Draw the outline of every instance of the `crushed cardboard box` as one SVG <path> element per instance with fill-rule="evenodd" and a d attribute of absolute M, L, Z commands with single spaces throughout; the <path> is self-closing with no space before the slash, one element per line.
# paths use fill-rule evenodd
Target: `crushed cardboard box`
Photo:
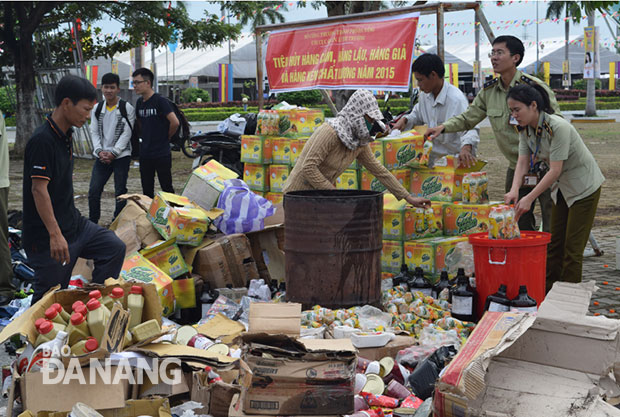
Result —
<path fill-rule="evenodd" d="M 297 303 L 251 303 L 250 308 L 248 332 L 253 333 L 282 334 L 295 337 L 300 335 L 301 321 L 301 304 Z"/>
<path fill-rule="evenodd" d="M 209 414 L 215 417 L 227 417 L 230 405 L 234 396 L 240 394 L 240 386 L 219 381 L 212 383 L 208 383 L 208 373 L 203 371 L 193 373 L 193 377 L 190 396 L 191 401 L 195 401 L 203 404 L 203 408 L 193 410 L 197 414 Z"/>
<path fill-rule="evenodd" d="M 95 410 L 105 417 L 141 417 L 145 416 L 158 417 L 172 417 L 170 406 L 167 398 L 154 398 L 146 400 L 127 400 L 121 408 L 111 409 L 103 409 Z M 68 412 L 48 412 L 44 411 L 36 413 L 30 410 L 26 410 L 17 417 L 67 417 L 71 414 Z"/>
<path fill-rule="evenodd" d="M 240 336 L 243 343 L 243 362 L 248 365 L 241 367 L 242 392 L 244 413 L 253 414 L 282 415 L 312 414 L 316 415 L 337 414 L 348 414 L 353 412 L 353 383 L 357 358 L 356 351 L 349 339 L 302 339 L 298 340 L 282 335 L 248 334 Z"/>
<path fill-rule="evenodd" d="M 618 361 L 618 350 L 620 343 L 620 321 L 602 316 L 587 316 L 590 299 L 595 287 L 593 280 L 585 283 L 575 284 L 556 282 L 539 309 L 536 317 L 524 314 L 487 312 L 459 353 L 443 372 L 436 388 L 433 407 L 435 415 L 440 417 L 490 415 L 498 417 L 543 415 L 556 416 L 620 416 L 620 411 L 606 402 L 604 398 L 618 397 L 620 387 L 612 378 L 613 367 Z"/>
<path fill-rule="evenodd" d="M 124 194 L 117 198 L 127 200 L 127 204 L 110 225 L 109 229 L 114 231 L 121 227 L 126 223 L 134 222 L 136 229 L 137 235 L 140 240 L 143 247 L 151 244 L 160 239 L 160 235 L 147 218 L 147 211 L 151 204 L 152 200 L 148 196 L 137 194 Z"/>
<path fill-rule="evenodd" d="M 358 355 L 359 357 L 371 360 L 379 360 L 385 357 L 389 357 L 393 358 L 397 355 L 399 351 L 416 344 L 416 340 L 413 336 L 397 335 L 384 346 L 367 348 L 358 348 Z"/>
<path fill-rule="evenodd" d="M 224 182 L 229 179 L 238 178 L 238 174 L 213 159 L 206 164 L 196 168 L 189 177 L 182 192 L 182 196 L 187 197 L 205 210 L 211 210 L 217 203 L 220 194 L 224 191 L 225 187 Z"/>

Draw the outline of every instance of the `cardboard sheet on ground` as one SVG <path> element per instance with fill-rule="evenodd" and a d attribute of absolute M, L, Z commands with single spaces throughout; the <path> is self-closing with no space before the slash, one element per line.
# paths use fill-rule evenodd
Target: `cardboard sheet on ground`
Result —
<path fill-rule="evenodd" d="M 164 358 L 168 357 L 173 358 L 178 358 L 182 360 L 195 361 L 201 362 L 215 366 L 225 366 L 223 365 L 234 363 L 237 359 L 226 356 L 187 346 L 165 343 L 154 343 L 131 349 L 130 350 L 143 353 L 148 356 L 155 356 L 160 358 Z"/>
<path fill-rule="evenodd" d="M 230 319 L 220 313 L 215 316 L 210 320 L 203 324 L 197 327 L 198 333 L 203 334 L 212 339 L 216 339 L 225 336 L 237 335 L 246 330 L 245 327 L 242 323 Z"/>
<path fill-rule="evenodd" d="M 249 332 L 256 333 L 279 334 L 283 334 L 291 336 L 299 336 L 301 323 L 301 304 L 297 303 L 250 303 L 249 327 Z"/>
<path fill-rule="evenodd" d="M 553 415 L 591 416 L 595 415 L 620 416 L 620 411 L 604 401 L 603 396 L 610 398 L 618 395 L 620 387 L 609 375 L 619 357 L 618 350 L 620 343 L 620 321 L 600 316 L 586 316 L 592 293 L 595 289 L 594 281 L 579 284 L 556 283 L 541 305 L 537 317 L 513 313 L 486 313 L 459 353 L 444 371 L 438 383 L 434 403 L 435 415 L 448 417 L 470 415 L 516 416 Z"/>

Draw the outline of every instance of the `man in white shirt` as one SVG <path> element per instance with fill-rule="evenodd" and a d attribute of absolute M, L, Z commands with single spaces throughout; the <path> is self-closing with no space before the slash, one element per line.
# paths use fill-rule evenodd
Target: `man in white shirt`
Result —
<path fill-rule="evenodd" d="M 93 167 L 88 196 L 89 208 L 89 218 L 93 223 L 97 224 L 100 218 L 100 210 L 101 196 L 105 185 L 113 173 L 114 175 L 115 197 L 127 193 L 127 181 L 131 159 L 131 141 L 132 129 L 135 123 L 135 108 L 119 98 L 120 88 L 120 77 L 116 74 L 108 73 L 102 76 L 102 91 L 104 98 L 92 111 L 90 129 L 96 160 Z M 114 218 L 118 215 L 125 205 L 125 201 L 116 200 Z"/>
<path fill-rule="evenodd" d="M 419 87 L 422 91 L 419 101 L 414 107 L 411 113 L 403 117 L 394 125 L 394 129 L 407 130 L 419 125 L 426 125 L 430 128 L 440 125 L 445 121 L 452 117 L 460 114 L 467 109 L 468 104 L 467 100 L 461 91 L 450 83 L 444 81 L 445 65 L 438 55 L 426 53 L 422 55 L 415 60 L 412 66 L 412 70 Z M 475 155 L 479 141 L 478 127 L 468 131 L 463 132 L 443 134 L 433 140 L 433 147 L 430 159 L 431 166 L 437 158 L 446 155 L 459 155 L 459 160 L 461 165 L 468 167 L 475 162 Z"/>

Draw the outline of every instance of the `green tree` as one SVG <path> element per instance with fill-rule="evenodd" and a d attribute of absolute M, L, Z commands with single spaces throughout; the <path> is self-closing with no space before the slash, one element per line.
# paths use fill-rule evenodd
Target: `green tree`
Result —
<path fill-rule="evenodd" d="M 222 4 L 222 7 L 238 19 L 239 23 L 243 26 L 250 24 L 253 33 L 258 26 L 269 24 L 281 23 L 286 20 L 280 11 L 287 11 L 287 6 L 285 1 L 228 1 Z"/>
<path fill-rule="evenodd" d="M 101 56 L 110 58 L 116 54 L 126 51 L 145 42 L 157 45 L 168 43 L 176 28 L 180 45 L 187 48 L 199 48 L 211 45 L 216 45 L 229 38 L 236 38 L 240 32 L 240 25 L 230 25 L 220 21 L 218 16 L 205 14 L 204 19 L 191 20 L 182 2 L 177 2 L 175 7 L 168 8 L 168 2 L 133 2 L 127 1 L 105 2 L 11 1 L 0 4 L 0 38 L 7 53 L 2 55 L 3 64 L 13 65 L 15 69 L 17 101 L 17 132 L 14 152 L 23 153 L 26 142 L 39 122 L 35 106 L 35 72 L 39 63 L 36 57 L 38 42 L 34 42 L 35 35 L 45 33 L 50 39 L 48 56 L 55 65 L 73 64 L 71 35 L 68 23 L 79 19 L 82 27 L 80 34 L 84 44 L 83 55 L 85 60 Z M 92 36 L 100 33 L 100 29 L 90 29 L 89 24 L 105 19 L 120 22 L 127 37 L 120 39 L 108 35 L 102 39 Z"/>
<path fill-rule="evenodd" d="M 206 91 L 202 89 L 198 88 L 186 88 L 181 94 L 183 102 L 187 103 L 192 102 L 196 102 L 199 97 L 204 103 L 210 101 L 210 94 Z"/>
<path fill-rule="evenodd" d="M 571 1 L 551 1 L 548 6 L 546 16 L 548 17 L 559 18 L 564 13 L 566 18 L 565 25 L 565 60 L 568 60 L 568 49 L 569 21 L 571 20 L 575 23 L 581 21 L 583 15 L 588 15 L 588 26 L 594 26 L 596 12 L 603 13 L 611 15 L 610 10 L 618 4 L 614 1 L 581 1 L 577 2 Z M 585 116 L 596 116 L 595 87 L 595 80 L 590 78 L 587 82 L 587 94 Z"/>

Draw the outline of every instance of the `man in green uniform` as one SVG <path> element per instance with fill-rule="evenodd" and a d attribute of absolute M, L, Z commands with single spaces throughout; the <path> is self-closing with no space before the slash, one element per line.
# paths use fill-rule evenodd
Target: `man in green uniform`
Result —
<path fill-rule="evenodd" d="M 493 42 L 490 56 L 493 69 L 500 76 L 484 84 L 484 88 L 478 94 L 466 111 L 459 115 L 451 118 L 441 125 L 427 130 L 424 136 L 431 140 L 443 132 L 449 133 L 470 130 L 487 117 L 491 124 L 498 147 L 509 163 L 505 185 L 506 193 L 511 189 L 518 156 L 519 137 L 516 120 L 512 118 L 507 103 L 507 92 L 518 83 L 537 84 L 542 85 L 548 93 L 551 104 L 556 114 L 562 115 L 553 92 L 544 82 L 517 69 L 518 65 L 522 62 L 524 54 L 524 47 L 522 42 L 514 36 L 506 35 L 497 37 Z M 543 222 L 543 231 L 550 231 L 552 203 L 549 189 L 537 197 L 541 207 Z M 529 211 L 519 218 L 519 226 L 521 230 L 538 230 L 533 212 L 534 203 Z M 475 158 L 467 145 L 462 147 L 459 157 L 461 164 L 468 167 L 475 163 Z M 520 188 L 519 193 L 519 199 L 531 191 L 531 188 Z"/>

